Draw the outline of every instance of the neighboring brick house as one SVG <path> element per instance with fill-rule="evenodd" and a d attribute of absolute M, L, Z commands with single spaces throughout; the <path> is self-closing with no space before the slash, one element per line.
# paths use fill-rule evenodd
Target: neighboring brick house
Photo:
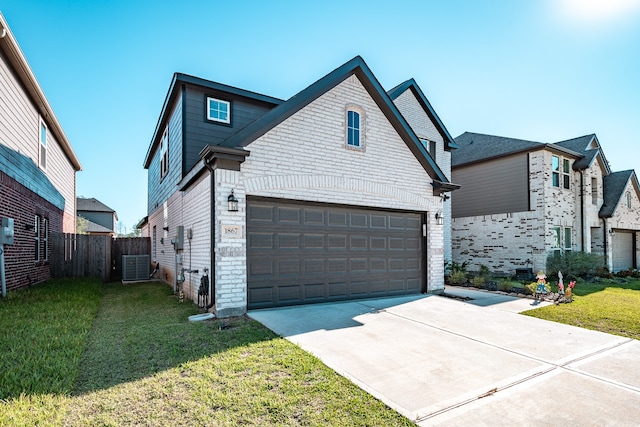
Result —
<path fill-rule="evenodd" d="M 0 13 L 0 216 L 14 219 L 15 238 L 14 244 L 5 246 L 6 280 L 7 289 L 15 289 L 50 278 L 49 256 L 51 248 L 50 234 L 54 232 L 75 233 L 76 213 L 75 201 L 76 181 L 76 172 L 81 170 L 81 166 L 64 132 L 6 22 Z"/>
<path fill-rule="evenodd" d="M 497 272 L 514 275 L 520 269 L 534 271 L 545 270 L 547 256 L 556 251 L 580 251 L 604 254 L 607 268 L 613 271 L 637 267 L 638 249 L 637 240 L 640 229 L 640 195 L 637 178 L 634 171 L 612 172 L 596 135 L 589 135 L 555 143 L 544 143 L 466 132 L 455 139 L 459 148 L 452 153 L 452 179 L 463 187 L 452 198 L 453 261 L 468 262 L 472 271 L 484 265 Z"/>
<path fill-rule="evenodd" d="M 115 236 L 118 217 L 116 211 L 94 198 L 87 198 L 77 197 L 77 216 L 86 219 L 88 222 L 86 229 L 82 231 L 87 234 Z"/>
<path fill-rule="evenodd" d="M 443 291 L 444 229 L 436 214 L 443 217 L 443 194 L 458 187 L 451 183 L 410 126 L 417 122 L 403 118 L 402 89 L 393 93 L 397 107 L 361 58 L 357 56 L 286 101 L 182 74 L 175 74 L 143 165 L 148 169 L 148 217 L 139 225 L 148 229 L 152 240 L 152 260 L 160 263 L 160 278 L 177 287 L 185 274 L 182 286 L 187 297 L 195 300 L 203 271 L 207 267 L 213 287 L 211 306 L 219 317 L 237 315 L 254 308 L 424 292 Z M 430 126 L 438 130 L 432 137 L 441 153 L 453 146 L 439 120 Z"/>

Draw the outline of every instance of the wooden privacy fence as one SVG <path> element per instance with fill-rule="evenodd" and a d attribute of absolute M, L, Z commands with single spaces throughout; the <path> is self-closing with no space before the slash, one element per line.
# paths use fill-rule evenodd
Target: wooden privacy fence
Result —
<path fill-rule="evenodd" d="M 56 233 L 50 235 L 52 241 L 51 262 L 51 274 L 53 278 L 76 277 L 97 277 L 105 281 L 118 280 L 122 278 L 122 255 L 150 255 L 150 241 L 149 237 L 139 238 L 113 238 L 109 236 Z"/>

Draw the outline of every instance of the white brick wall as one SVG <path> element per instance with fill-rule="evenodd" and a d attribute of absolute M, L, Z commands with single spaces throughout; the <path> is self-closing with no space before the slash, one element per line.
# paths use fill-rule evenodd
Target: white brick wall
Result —
<path fill-rule="evenodd" d="M 444 140 L 438 131 L 436 127 L 424 110 L 416 97 L 411 90 L 407 90 L 394 100 L 395 104 L 416 134 L 419 138 L 436 142 L 436 162 L 446 177 L 451 180 L 451 153 L 445 150 Z M 444 255 L 444 259 L 448 261 L 452 260 L 452 239 L 451 202 L 447 201 L 443 205 L 444 225 L 443 223 Z"/>
<path fill-rule="evenodd" d="M 428 212 L 430 219 L 442 205 L 440 198 L 432 196 L 431 179 L 355 76 L 351 76 L 332 90 L 326 93 L 258 139 L 247 147 L 251 154 L 242 165 L 242 173 L 235 191 L 243 206 L 246 195 L 251 195 L 311 201 Z M 427 255 L 429 275 L 428 291 L 443 289 L 443 227 L 429 222 Z M 346 105 L 356 105 L 365 111 L 364 136 L 365 150 L 350 150 L 345 147 L 345 109 Z M 225 202 L 230 188 L 225 188 L 219 198 Z"/>

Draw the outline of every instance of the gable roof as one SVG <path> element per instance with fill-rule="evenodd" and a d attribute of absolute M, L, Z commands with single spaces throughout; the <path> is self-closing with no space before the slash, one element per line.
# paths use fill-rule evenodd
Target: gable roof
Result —
<path fill-rule="evenodd" d="M 75 171 L 83 170 L 81 165 L 56 116 L 19 46 L 4 17 L 0 11 L 0 50 L 4 52 L 14 72 L 31 99 L 34 106 L 38 111 L 43 120 L 45 121 L 50 132 L 54 135 L 56 140 Z"/>
<path fill-rule="evenodd" d="M 174 73 L 169 89 L 165 98 L 161 112 L 143 164 L 145 168 L 149 167 L 154 153 L 159 143 L 159 138 L 169 119 L 170 109 L 178 95 L 183 84 L 189 84 L 212 90 L 223 92 L 250 99 L 274 105 L 275 106 L 284 102 L 283 100 L 254 92 L 223 84 L 204 79 L 181 73 Z"/>
<path fill-rule="evenodd" d="M 76 209 L 79 213 L 81 211 L 92 212 L 98 212 L 115 213 L 115 211 L 95 198 L 88 198 L 76 197 Z"/>
<path fill-rule="evenodd" d="M 458 148 L 456 143 L 446 128 L 420 88 L 413 78 L 411 78 L 395 87 L 387 92 L 390 98 L 394 100 L 407 90 L 411 90 L 421 106 L 442 137 L 445 143 L 445 149 L 448 150 Z"/>
<path fill-rule="evenodd" d="M 359 55 L 352 59 L 320 79 L 286 101 L 273 109 L 220 144 L 221 147 L 234 148 L 240 148 L 245 147 L 303 108 L 322 95 L 332 89 L 352 75 L 357 77 L 400 136 L 428 174 L 433 178 L 440 191 L 449 191 L 459 187 L 451 184 L 419 140 L 399 111 L 389 96 L 384 90 L 364 61 Z"/>
<path fill-rule="evenodd" d="M 603 177 L 604 201 L 599 212 L 599 217 L 609 218 L 614 215 L 615 210 L 623 196 L 625 189 L 630 181 L 634 182 L 636 189 L 640 188 L 637 178 L 634 170 L 626 170 L 612 173 Z"/>
<path fill-rule="evenodd" d="M 34 163 L 32 159 L 4 145 L 0 144 L 0 171 L 12 178 L 19 183 L 44 199 L 48 201 L 61 210 L 65 209 L 65 198 L 56 188 L 51 182 L 44 172 Z"/>
<path fill-rule="evenodd" d="M 599 156 L 601 157 L 603 165 L 605 169 L 605 174 L 611 173 L 609 165 L 603 153 L 596 135 L 592 134 L 583 136 L 563 141 L 557 142 L 554 145 L 560 146 L 570 150 L 574 151 L 583 155 L 581 159 L 576 160 L 573 165 L 573 170 L 583 170 L 591 166 L 595 160 Z"/>
<path fill-rule="evenodd" d="M 466 132 L 455 138 L 459 149 L 452 151 L 452 167 L 460 166 L 505 156 L 525 152 L 529 152 L 544 149 L 548 149 L 581 159 L 584 155 L 574 151 L 561 145 L 490 135 Z"/>

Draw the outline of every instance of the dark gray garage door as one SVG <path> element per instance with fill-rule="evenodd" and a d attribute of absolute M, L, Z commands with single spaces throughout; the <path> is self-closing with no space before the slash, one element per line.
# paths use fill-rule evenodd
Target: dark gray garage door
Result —
<path fill-rule="evenodd" d="M 392 212 L 358 208 L 303 204 L 279 200 L 248 200 L 247 216 L 248 308 L 259 308 L 373 297 L 419 293 L 422 289 L 424 278 L 421 225 L 421 213 Z"/>

